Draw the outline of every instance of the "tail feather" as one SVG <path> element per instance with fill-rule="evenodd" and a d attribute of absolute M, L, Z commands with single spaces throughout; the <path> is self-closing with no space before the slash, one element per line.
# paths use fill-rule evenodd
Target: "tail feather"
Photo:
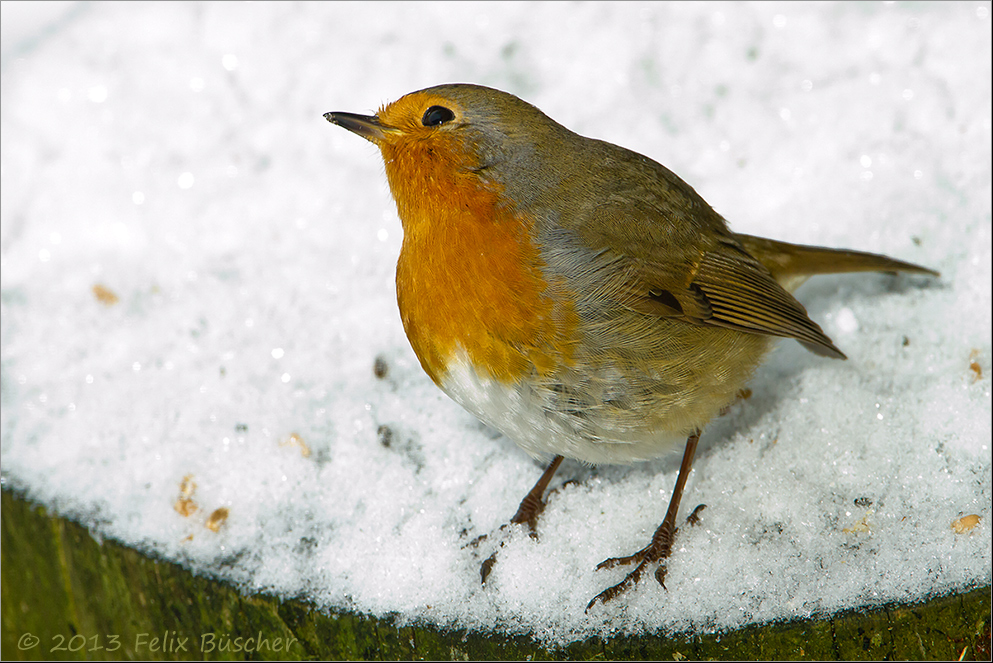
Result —
<path fill-rule="evenodd" d="M 902 272 L 940 276 L 938 271 L 878 254 L 848 250 L 792 244 L 738 233 L 737 238 L 748 252 L 761 262 L 784 288 L 793 291 L 811 276 L 819 274 L 862 272 Z"/>

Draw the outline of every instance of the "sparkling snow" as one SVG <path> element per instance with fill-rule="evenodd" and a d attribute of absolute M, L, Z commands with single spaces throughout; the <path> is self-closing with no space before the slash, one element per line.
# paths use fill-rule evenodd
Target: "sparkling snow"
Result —
<path fill-rule="evenodd" d="M 991 582 L 991 4 L 574 4 L 4 3 L 2 11 L 2 373 L 2 481 L 94 531 L 254 590 L 304 598 L 316 605 L 445 625 L 530 634 L 551 643 L 624 632 L 714 630 L 943 594 Z M 753 380 L 751 397 L 707 427 L 681 511 L 705 502 L 701 525 L 680 531 L 664 591 L 650 577 L 615 602 L 583 612 L 591 597 L 623 577 L 622 569 L 594 572 L 597 561 L 645 546 L 663 514 L 678 470 L 679 454 L 630 467 L 562 464 L 535 542 L 518 529 L 497 533 L 541 472 L 541 465 L 443 396 L 423 373 L 405 338 L 396 308 L 393 274 L 402 234 L 375 147 L 322 119 L 325 111 L 369 112 L 409 91 L 444 82 L 474 82 L 513 91 L 572 129 L 649 154 L 681 175 L 740 231 L 791 241 L 881 252 L 938 269 L 941 279 L 871 275 L 819 277 L 797 294 L 850 361 L 826 361 L 785 340 Z M 505 541 L 488 584 L 479 585 L 479 564 Z M 981 517 L 974 529 L 957 534 L 951 523 L 971 513 Z"/>

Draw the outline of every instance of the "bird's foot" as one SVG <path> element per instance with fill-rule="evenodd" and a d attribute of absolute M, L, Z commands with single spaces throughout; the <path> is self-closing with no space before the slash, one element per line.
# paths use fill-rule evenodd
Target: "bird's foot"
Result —
<path fill-rule="evenodd" d="M 545 504 L 542 497 L 547 486 L 562 460 L 562 456 L 556 456 L 536 484 L 521 502 L 517 511 L 507 524 L 501 525 L 499 532 L 504 533 L 509 525 L 519 524 L 527 526 L 530 537 L 537 540 L 537 520 L 544 509 Z M 496 549 L 481 565 L 480 572 L 481 583 L 485 584 L 496 562 L 499 550 L 506 543 L 506 535 L 503 535 Z M 487 534 L 476 538 L 470 545 L 477 547 L 483 540 L 487 539 Z M 557 489 L 548 492 L 550 497 Z"/>
<path fill-rule="evenodd" d="M 673 527 L 669 520 L 664 520 L 655 532 L 649 545 L 630 556 L 610 558 L 597 565 L 596 570 L 606 569 L 633 564 L 638 564 L 620 583 L 608 588 L 593 598 L 586 607 L 586 613 L 598 602 L 607 603 L 634 586 L 640 579 L 647 567 L 654 563 L 659 563 L 654 575 L 659 584 L 666 590 L 664 582 L 667 571 L 665 561 L 671 554 L 672 544 L 678 529 Z M 701 504 L 687 517 L 686 522 L 693 527 L 700 522 L 699 514 L 706 506 Z"/>

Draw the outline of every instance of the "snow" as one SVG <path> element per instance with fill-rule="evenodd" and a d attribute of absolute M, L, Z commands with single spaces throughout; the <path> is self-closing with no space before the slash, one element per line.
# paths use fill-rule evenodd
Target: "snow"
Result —
<path fill-rule="evenodd" d="M 991 4 L 573 4 L 3 3 L 3 8 L 0 245 L 2 260 L 0 380 L 3 483 L 106 536 L 256 591 L 306 599 L 321 609 L 346 609 L 426 623 L 531 635 L 551 644 L 619 633 L 709 631 L 936 596 L 991 581 Z M 875 251 L 939 269 L 941 279 L 868 275 L 818 277 L 797 295 L 850 360 L 822 359 L 785 340 L 750 383 L 753 395 L 706 428 L 681 511 L 705 502 L 701 525 L 680 530 L 663 591 L 649 575 L 633 592 L 583 613 L 588 600 L 623 577 L 624 570 L 593 571 L 598 561 L 644 547 L 664 513 L 678 468 L 679 454 L 629 467 L 562 464 L 534 541 L 520 527 L 499 531 L 541 473 L 541 465 L 445 397 L 423 372 L 402 333 L 392 279 L 402 234 L 375 147 L 323 120 L 324 111 L 370 112 L 407 92 L 443 82 L 474 82 L 515 92 L 573 130 L 643 152 L 687 179 L 738 231 L 790 241 Z M 487 585 L 479 584 L 479 564 L 501 547 Z M 957 534 L 951 523 L 970 513 L 981 516 L 974 529 Z"/>

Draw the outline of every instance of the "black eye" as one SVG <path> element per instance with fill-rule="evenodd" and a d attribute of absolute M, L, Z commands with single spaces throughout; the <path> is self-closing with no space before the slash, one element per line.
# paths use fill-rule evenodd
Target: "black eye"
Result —
<path fill-rule="evenodd" d="M 453 120 L 455 116 L 451 110 L 445 107 L 436 105 L 428 108 L 424 114 L 422 120 L 422 124 L 426 127 L 437 126 Z"/>

